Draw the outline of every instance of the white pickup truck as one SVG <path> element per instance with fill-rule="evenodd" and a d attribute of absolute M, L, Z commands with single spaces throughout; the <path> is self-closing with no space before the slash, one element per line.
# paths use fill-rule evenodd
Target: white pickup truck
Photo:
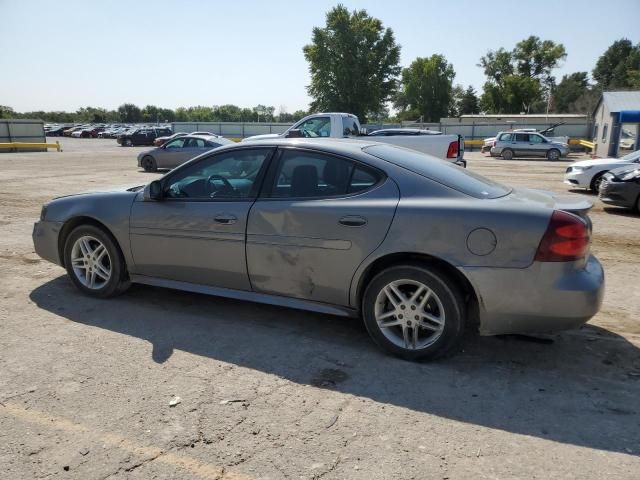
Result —
<path fill-rule="evenodd" d="M 457 164 L 466 167 L 466 162 L 464 158 L 464 138 L 460 135 L 446 135 L 435 131 L 407 128 L 380 129 L 364 136 L 378 142 L 392 144 L 416 150 Z M 355 115 L 346 113 L 319 113 L 305 117 L 280 134 L 269 134 L 246 137 L 243 141 L 282 137 L 289 138 L 317 138 L 321 137 L 334 138 L 351 138 L 363 136 L 359 120 Z"/>

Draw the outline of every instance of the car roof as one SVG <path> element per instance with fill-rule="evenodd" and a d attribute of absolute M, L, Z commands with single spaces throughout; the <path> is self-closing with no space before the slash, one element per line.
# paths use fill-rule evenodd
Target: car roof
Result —
<path fill-rule="evenodd" d="M 269 147 L 276 147 L 295 146 L 315 148 L 335 153 L 348 153 L 361 152 L 363 148 L 375 145 L 381 145 L 385 143 L 370 140 L 352 139 L 348 138 L 340 139 L 321 138 L 317 139 L 301 138 L 280 138 L 269 138 L 237 143 L 223 148 L 232 148 L 235 146 L 250 147 L 254 146 Z"/>

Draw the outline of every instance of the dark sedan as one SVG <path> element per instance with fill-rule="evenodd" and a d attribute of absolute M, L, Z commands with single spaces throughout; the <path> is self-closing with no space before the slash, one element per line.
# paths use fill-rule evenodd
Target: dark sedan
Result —
<path fill-rule="evenodd" d="M 640 166 L 635 165 L 618 168 L 610 171 L 603 176 L 603 180 L 600 185 L 599 194 L 600 199 L 605 203 L 617 206 L 631 208 L 640 212 Z"/>
<path fill-rule="evenodd" d="M 118 136 L 117 143 L 123 146 L 152 146 L 155 139 L 161 136 L 172 135 L 171 129 L 167 128 L 139 128 L 137 129 L 128 131 Z"/>

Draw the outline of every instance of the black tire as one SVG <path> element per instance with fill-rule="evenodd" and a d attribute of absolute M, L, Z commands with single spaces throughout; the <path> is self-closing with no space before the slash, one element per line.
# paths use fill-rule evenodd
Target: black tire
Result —
<path fill-rule="evenodd" d="M 510 149 L 503 149 L 501 153 L 502 158 L 506 160 L 510 160 L 514 158 L 514 152 Z"/>
<path fill-rule="evenodd" d="M 546 158 L 551 161 L 556 161 L 560 159 L 561 157 L 561 152 L 557 149 L 549 149 L 546 154 Z"/>
<path fill-rule="evenodd" d="M 73 229 L 66 239 L 64 249 L 64 264 L 68 274 L 75 286 L 82 292 L 87 295 L 98 298 L 109 298 L 123 293 L 130 285 L 124 259 L 120 251 L 114 238 L 102 229 L 93 225 L 80 225 Z M 89 236 L 94 238 L 103 244 L 107 251 L 111 270 L 110 278 L 99 288 L 92 289 L 84 285 L 77 275 L 72 266 L 71 256 L 73 247 L 77 240 L 85 236 Z"/>
<path fill-rule="evenodd" d="M 636 213 L 639 213 L 640 215 L 640 194 L 636 200 L 635 209 Z"/>
<path fill-rule="evenodd" d="M 142 158 L 142 166 L 146 172 L 156 172 L 157 170 L 157 165 L 155 160 L 152 156 L 148 155 Z"/>
<path fill-rule="evenodd" d="M 122 145 L 125 146 L 129 147 L 132 146 L 132 142 L 131 139 L 124 139 Z"/>
<path fill-rule="evenodd" d="M 437 269 L 426 266 L 421 267 L 406 265 L 401 265 L 384 270 L 376 275 L 369 283 L 363 296 L 361 310 L 365 326 L 369 334 L 376 344 L 392 354 L 411 361 L 436 359 L 449 353 L 462 339 L 465 327 L 466 309 L 463 297 L 458 287 L 443 273 Z M 376 303 L 383 288 L 392 282 L 401 280 L 417 281 L 430 289 L 439 299 L 444 311 L 444 324 L 441 334 L 431 344 L 419 349 L 412 349 L 401 347 L 386 337 L 376 320 L 375 313 Z M 414 313 L 408 310 L 404 311 L 409 313 L 408 318 Z"/>
<path fill-rule="evenodd" d="M 599 192 L 599 188 L 603 178 L 603 175 L 607 172 L 600 172 L 593 176 L 591 183 L 590 184 L 590 190 L 595 193 L 598 194 Z"/>

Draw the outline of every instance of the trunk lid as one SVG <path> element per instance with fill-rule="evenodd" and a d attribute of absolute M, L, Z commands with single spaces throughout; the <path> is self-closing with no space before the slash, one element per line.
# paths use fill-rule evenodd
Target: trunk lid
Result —
<path fill-rule="evenodd" d="M 587 199 L 578 197 L 574 195 L 560 194 L 548 191 L 533 189 L 514 189 L 509 196 L 510 199 L 519 200 L 526 202 L 530 202 L 550 208 L 565 211 L 579 216 L 585 220 L 591 229 L 591 222 L 588 216 L 589 210 L 593 207 L 593 203 Z"/>

